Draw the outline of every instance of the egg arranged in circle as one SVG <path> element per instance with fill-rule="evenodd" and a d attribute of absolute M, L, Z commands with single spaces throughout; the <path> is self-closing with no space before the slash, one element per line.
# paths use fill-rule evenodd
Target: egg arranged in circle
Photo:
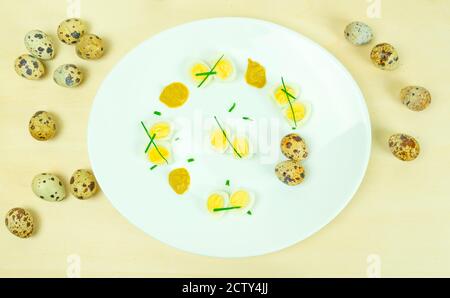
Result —
<path fill-rule="evenodd" d="M 228 148 L 229 144 L 226 137 L 223 132 L 220 128 L 216 128 L 211 131 L 210 136 L 210 144 L 213 150 L 214 150 L 220 153 L 224 153 Z M 229 137 L 229 133 L 228 129 L 225 129 L 225 134 Z"/>
<path fill-rule="evenodd" d="M 241 207 L 237 209 L 232 209 L 237 212 L 242 213 L 247 213 L 253 206 L 255 199 L 255 197 L 253 193 L 248 191 L 244 189 L 238 189 L 232 193 L 229 199 L 229 206 L 232 207 Z"/>
<path fill-rule="evenodd" d="M 234 149 L 233 151 L 233 155 L 234 157 L 239 159 L 239 158 L 243 159 L 250 158 L 253 154 L 253 152 L 251 144 L 248 138 L 249 137 L 237 135 L 233 137 L 232 144 Z"/>
<path fill-rule="evenodd" d="M 150 136 L 151 136 L 155 135 L 154 140 L 165 140 L 170 139 L 173 134 L 174 129 L 172 128 L 174 127 L 172 123 L 168 121 L 158 121 L 151 125 L 150 129 L 149 127 L 149 132 Z"/>
<path fill-rule="evenodd" d="M 193 82 L 196 86 L 197 85 L 201 84 L 204 79 L 205 79 L 206 75 L 200 75 L 200 74 L 206 73 L 210 71 L 210 66 L 206 63 L 200 60 L 193 62 L 189 68 L 189 72 L 188 73 L 190 78 Z M 204 86 L 211 82 L 214 76 L 210 75 L 202 85 L 203 86 Z"/>
<path fill-rule="evenodd" d="M 295 127 L 299 125 L 303 125 L 308 120 L 311 113 L 311 106 L 309 102 L 297 100 L 293 102 L 292 101 L 291 106 L 288 106 L 284 109 L 283 114 L 285 118 L 289 123 L 291 126 Z"/>
<path fill-rule="evenodd" d="M 212 65 L 216 64 L 214 70 L 216 73 L 214 76 L 218 79 L 222 81 L 230 81 L 234 79 L 236 75 L 236 68 L 232 60 L 228 58 L 224 55 L 219 61 L 219 58 L 215 60 L 212 64 Z"/>
<path fill-rule="evenodd" d="M 206 202 L 206 207 L 209 213 L 216 216 L 221 216 L 225 213 L 222 211 L 215 211 L 215 209 L 224 208 L 228 206 L 229 197 L 227 193 L 222 191 L 214 191 L 208 195 Z"/>
<path fill-rule="evenodd" d="M 152 143 L 148 151 L 148 157 L 149 161 L 155 165 L 163 165 L 171 162 L 172 156 L 171 150 L 170 149 L 170 145 L 166 144 L 157 143 L 156 146 Z"/>
<path fill-rule="evenodd" d="M 298 97 L 299 93 L 299 88 L 289 83 L 290 84 L 285 84 L 287 93 L 284 91 L 284 85 L 280 84 L 274 87 L 271 94 L 273 98 L 277 105 L 281 107 L 285 107 L 289 103 L 288 99 L 288 94 L 293 96 L 294 98 L 290 97 L 289 95 L 289 100 L 292 102 Z"/>

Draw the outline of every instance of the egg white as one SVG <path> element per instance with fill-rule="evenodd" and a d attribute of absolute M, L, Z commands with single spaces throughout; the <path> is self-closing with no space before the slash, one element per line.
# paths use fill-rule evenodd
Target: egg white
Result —
<path fill-rule="evenodd" d="M 154 125 L 158 123 L 163 122 L 167 123 L 169 126 L 170 130 L 169 134 L 165 137 L 159 139 L 155 139 L 155 141 L 166 141 L 171 139 L 174 133 L 174 130 L 175 126 L 173 122 L 169 120 L 162 119 L 158 119 L 150 123 L 150 125 L 146 125 L 147 128 L 150 134 L 151 134 L 151 129 Z"/>
<path fill-rule="evenodd" d="M 215 76 L 218 81 L 223 82 L 228 82 L 234 80 L 236 77 L 236 67 L 233 61 L 229 56 L 225 55 L 224 55 L 222 59 L 227 61 L 231 64 L 232 68 L 232 71 L 226 79 L 223 79 L 216 75 Z M 210 65 L 214 65 L 220 58 L 223 55 L 218 55 L 217 54 L 216 59 L 210 61 Z"/>
<path fill-rule="evenodd" d="M 218 190 L 216 191 L 211 192 L 206 196 L 205 205 L 206 211 L 212 216 L 218 218 L 218 217 L 222 217 L 228 210 L 221 211 L 215 212 L 210 212 L 208 209 L 208 200 L 211 195 L 216 194 L 217 194 L 223 197 L 224 199 L 224 206 L 219 208 L 224 208 L 229 207 L 229 194 L 223 191 Z"/>
<path fill-rule="evenodd" d="M 247 206 L 243 208 L 229 210 L 232 211 L 235 213 L 244 214 L 251 210 L 255 202 L 255 195 L 254 193 L 243 188 L 238 188 L 234 190 L 229 197 L 229 207 L 233 207 L 231 205 L 231 198 L 235 192 L 242 191 L 244 191 L 248 193 L 249 195 L 249 202 Z"/>
<path fill-rule="evenodd" d="M 201 64 L 207 67 L 207 71 L 204 72 L 210 71 L 211 67 L 209 64 L 201 60 L 193 60 L 189 65 L 187 70 L 187 74 L 189 78 L 189 80 L 197 87 L 201 82 L 203 78 L 204 80 L 204 76 L 201 76 L 202 79 L 197 82 L 198 81 L 193 80 L 191 76 L 192 70 L 193 67 L 197 64 Z M 204 87 L 211 83 L 214 77 L 214 75 L 210 75 L 207 80 L 203 83 L 201 87 Z"/>
<path fill-rule="evenodd" d="M 270 92 L 270 95 L 276 105 L 283 108 L 289 105 L 289 104 L 287 101 L 285 104 L 281 104 L 276 100 L 275 93 L 278 88 L 283 87 L 282 83 L 281 83 L 273 86 Z M 292 104 L 299 96 L 300 92 L 300 89 L 298 85 L 288 82 L 285 81 L 285 83 L 286 87 L 290 87 L 290 88 L 294 89 L 294 94 L 291 94 L 297 98 L 295 99 L 290 98 Z"/>
<path fill-rule="evenodd" d="M 309 119 L 311 114 L 312 108 L 310 102 L 302 100 L 298 100 L 304 105 L 305 109 L 305 115 L 303 119 L 299 121 L 297 121 L 297 127 L 303 126 Z M 291 110 L 290 109 L 290 107 L 288 105 L 283 111 L 283 116 L 286 121 L 293 127 L 295 127 L 295 123 L 294 123 L 293 119 L 288 119 L 286 116 L 287 111 Z"/>

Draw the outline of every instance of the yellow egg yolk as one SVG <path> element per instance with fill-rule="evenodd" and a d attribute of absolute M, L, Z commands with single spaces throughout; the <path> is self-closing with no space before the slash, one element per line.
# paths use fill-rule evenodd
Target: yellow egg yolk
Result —
<path fill-rule="evenodd" d="M 164 159 L 168 160 L 170 156 L 170 152 L 169 151 L 166 147 L 159 145 L 157 150 L 153 143 L 150 149 L 149 148 L 148 155 L 149 161 L 156 165 L 161 165 L 167 162 Z"/>
<path fill-rule="evenodd" d="M 160 101 L 167 105 L 168 107 L 173 108 L 179 107 L 183 105 L 187 100 L 189 96 L 189 90 L 183 83 L 179 82 L 175 82 L 170 84 L 165 87 L 164 88 L 160 95 Z"/>
<path fill-rule="evenodd" d="M 225 59 L 221 59 L 217 64 L 214 70 L 216 72 L 216 76 L 220 79 L 224 80 L 229 78 L 232 74 L 234 70 L 233 64 L 229 60 Z"/>
<path fill-rule="evenodd" d="M 274 97 L 276 101 L 279 105 L 284 105 L 288 104 L 288 99 L 287 94 L 281 89 L 284 89 L 283 86 L 279 86 L 275 91 L 274 93 Z M 289 86 L 286 86 L 286 88 L 287 92 L 295 97 L 298 96 L 295 94 L 295 90 Z M 291 103 L 293 100 L 294 99 L 290 97 Z"/>
<path fill-rule="evenodd" d="M 237 154 L 238 152 L 242 159 L 244 157 L 245 157 L 249 155 L 249 144 L 248 139 L 244 138 L 234 138 L 233 142 L 233 146 L 234 148 L 237 152 L 233 151 L 234 156 L 238 158 L 240 157 Z"/>
<path fill-rule="evenodd" d="M 196 74 L 208 72 L 210 70 L 208 66 L 205 64 L 201 63 L 197 63 L 192 66 L 190 71 L 191 79 L 196 83 L 200 83 L 206 77 L 204 76 L 197 76 Z"/>
<path fill-rule="evenodd" d="M 178 168 L 173 170 L 169 173 L 168 181 L 169 180 L 170 185 L 175 192 L 180 195 L 184 193 L 188 190 L 190 183 L 190 175 L 187 169 L 183 168 Z"/>
<path fill-rule="evenodd" d="M 207 208 L 209 212 L 214 212 L 214 209 L 219 208 L 224 208 L 225 204 L 225 200 L 223 196 L 217 193 L 216 193 L 209 195 L 207 202 Z"/>
<path fill-rule="evenodd" d="M 304 105 L 300 102 L 296 101 L 297 102 L 292 103 L 292 109 L 289 107 L 287 107 L 285 113 L 285 117 L 289 120 L 294 121 L 294 117 L 295 118 L 295 122 L 297 122 L 301 120 L 305 117 L 306 111 L 306 109 Z"/>
<path fill-rule="evenodd" d="M 250 202 L 250 195 L 247 191 L 241 190 L 233 193 L 230 198 L 230 205 L 234 207 L 239 207 L 243 208 L 247 207 Z"/>
<path fill-rule="evenodd" d="M 169 123 L 165 122 L 157 122 L 159 123 L 155 123 L 150 129 L 149 132 L 150 136 L 156 135 L 155 136 L 155 140 L 161 139 L 165 138 L 169 136 L 171 132 L 171 127 Z"/>
<path fill-rule="evenodd" d="M 211 133 L 211 137 L 210 142 L 212 147 L 217 150 L 224 150 L 226 149 L 228 144 L 226 138 L 223 133 L 222 130 L 218 129 L 216 130 L 215 130 Z"/>

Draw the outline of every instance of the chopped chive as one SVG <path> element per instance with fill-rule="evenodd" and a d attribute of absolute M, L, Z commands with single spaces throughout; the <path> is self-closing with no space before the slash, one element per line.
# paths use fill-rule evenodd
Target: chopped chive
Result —
<path fill-rule="evenodd" d="M 214 116 L 214 118 L 216 122 L 221 130 L 226 139 L 229 144 L 233 149 L 236 154 L 239 158 L 243 158 L 242 157 L 239 153 L 234 147 L 231 142 L 228 138 L 228 136 L 227 136 L 225 131 L 220 124 L 216 116 Z"/>
<path fill-rule="evenodd" d="M 232 112 L 236 106 L 236 103 L 233 103 L 231 107 L 229 108 L 228 112 Z"/>
<path fill-rule="evenodd" d="M 226 181 L 225 185 L 228 186 L 230 186 L 230 180 L 226 180 Z"/>
<path fill-rule="evenodd" d="M 158 165 L 152 165 L 154 166 L 150 167 L 150 170 L 154 170 L 157 166 Z"/>
<path fill-rule="evenodd" d="M 186 161 L 188 162 L 189 162 L 189 163 L 194 161 L 194 158 L 190 158 Z"/>
<path fill-rule="evenodd" d="M 295 118 L 295 115 L 291 101 L 287 91 L 287 89 L 285 85 L 283 77 L 281 77 L 282 83 L 284 89 L 282 89 L 285 93 L 291 110 L 292 116 L 293 114 L 293 119 L 295 128 L 292 129 L 295 129 L 297 128 L 297 122 Z"/>
<path fill-rule="evenodd" d="M 154 111 L 154 114 L 160 116 L 161 116 L 161 112 L 157 111 Z"/>
<path fill-rule="evenodd" d="M 254 120 L 249 117 L 244 116 L 243 118 L 242 116 L 242 119 L 250 121 L 252 121 Z"/>
<path fill-rule="evenodd" d="M 145 128 L 145 124 L 141 121 L 141 123 L 146 133 L 150 139 L 150 141 L 146 149 L 145 153 L 147 153 L 148 149 L 150 148 L 151 144 L 153 144 L 158 153 L 163 159 L 166 163 L 167 165 L 168 163 L 168 162 L 166 158 L 162 155 L 158 148 L 158 147 L 154 141 L 156 134 L 152 134 L 154 135 L 152 136 L 151 137 L 146 127 Z"/>
<path fill-rule="evenodd" d="M 229 210 L 242 208 L 241 207 L 241 206 L 231 206 L 233 207 L 218 208 L 214 208 L 213 211 L 216 212 Z"/>
<path fill-rule="evenodd" d="M 173 140 L 176 141 L 181 140 L 179 139 L 181 138 L 177 137 Z"/>
<path fill-rule="evenodd" d="M 252 215 L 252 212 L 250 210 L 246 213 L 249 215 Z"/>
<path fill-rule="evenodd" d="M 209 72 L 211 73 L 213 72 L 215 68 L 224 56 L 223 54 L 216 62 L 212 68 L 211 68 Z M 205 81 L 209 78 L 210 74 L 207 74 L 205 77 L 197 87 L 198 88 L 202 86 Z"/>
<path fill-rule="evenodd" d="M 210 71 L 208 72 L 196 73 L 195 76 L 200 76 L 213 75 L 218 73 L 214 71 Z"/>

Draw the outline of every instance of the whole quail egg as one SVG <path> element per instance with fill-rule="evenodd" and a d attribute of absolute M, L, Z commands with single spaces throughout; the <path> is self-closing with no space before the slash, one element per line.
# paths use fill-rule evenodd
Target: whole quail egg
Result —
<path fill-rule="evenodd" d="M 64 186 L 62 182 L 56 175 L 47 173 L 43 173 L 35 176 L 32 181 L 32 190 L 35 195 L 44 200 L 52 202 L 62 201 L 65 198 L 66 194 Z"/>
<path fill-rule="evenodd" d="M 400 134 L 395 134 L 390 137 L 388 143 L 390 149 L 394 156 L 401 160 L 406 161 L 411 161 L 417 158 L 420 152 L 420 146 L 417 140 L 413 137 L 406 134 L 398 133 Z"/>
<path fill-rule="evenodd" d="M 70 179 L 70 190 L 73 195 L 79 199 L 87 199 L 94 195 L 98 189 L 96 180 L 93 174 L 88 170 L 80 169 L 75 171 Z"/>
<path fill-rule="evenodd" d="M 279 180 L 286 184 L 290 186 L 294 186 L 299 184 L 304 181 L 305 174 L 305 170 L 298 161 L 292 160 L 288 160 L 280 162 L 276 165 L 275 169 L 275 173 Z"/>
<path fill-rule="evenodd" d="M 396 49 L 391 45 L 387 43 L 382 43 L 377 45 L 373 48 L 371 52 L 370 57 L 374 65 L 381 69 L 386 70 L 392 70 L 396 69 L 399 65 L 399 57 Z"/>
<path fill-rule="evenodd" d="M 428 107 L 431 102 L 431 94 L 426 88 L 418 86 L 409 86 L 402 89 L 400 93 L 400 98 L 403 104 L 405 104 L 410 110 L 417 111 L 421 111 Z"/>
<path fill-rule="evenodd" d="M 49 36 L 44 32 L 39 30 L 32 30 L 25 35 L 24 42 L 27 49 L 31 55 L 37 58 L 45 60 L 49 60 L 53 58 L 55 54 L 54 47 L 53 43 Z"/>
<path fill-rule="evenodd" d="M 98 59 L 102 57 L 104 53 L 104 45 L 102 39 L 96 35 L 92 34 L 87 34 L 82 36 L 76 46 L 76 52 L 79 57 L 83 59 L 90 60 Z"/>
<path fill-rule="evenodd" d="M 16 236 L 22 238 L 27 238 L 31 236 L 33 232 L 34 228 L 34 220 L 30 212 L 22 208 L 13 208 L 7 212 L 5 219 L 5 223 L 9 231 Z"/>
<path fill-rule="evenodd" d="M 43 141 L 51 139 L 56 133 L 56 122 L 53 116 L 49 113 L 45 111 L 37 111 L 31 118 L 29 122 L 29 131 L 33 138 L 39 141 Z"/>
<path fill-rule="evenodd" d="M 363 45 L 368 43 L 372 40 L 373 36 L 373 32 L 371 28 L 366 24 L 361 22 L 353 22 L 349 24 L 345 28 L 344 32 L 345 38 L 351 43 L 355 45 Z"/>
<path fill-rule="evenodd" d="M 296 133 L 292 133 L 283 137 L 281 141 L 280 148 L 281 146 L 281 151 L 287 158 L 298 161 L 304 160 L 308 155 L 308 152 L 305 141 L 297 134 Z"/>
<path fill-rule="evenodd" d="M 45 72 L 45 68 L 42 62 L 36 58 L 28 54 L 24 54 L 20 56 L 15 60 L 15 70 L 17 74 L 27 79 L 32 80 L 36 80 L 43 76 Z"/>
<path fill-rule="evenodd" d="M 68 44 L 74 44 L 78 42 L 81 36 L 83 36 L 87 29 L 87 27 L 83 21 L 77 18 L 69 18 L 71 19 L 67 19 L 60 23 L 58 27 L 57 32 L 58 37 L 63 43 Z"/>
<path fill-rule="evenodd" d="M 61 86 L 70 88 L 73 87 L 80 85 L 83 80 L 83 74 L 81 70 L 76 65 L 72 64 L 65 64 L 60 66 L 54 71 L 53 78 L 56 83 Z"/>

